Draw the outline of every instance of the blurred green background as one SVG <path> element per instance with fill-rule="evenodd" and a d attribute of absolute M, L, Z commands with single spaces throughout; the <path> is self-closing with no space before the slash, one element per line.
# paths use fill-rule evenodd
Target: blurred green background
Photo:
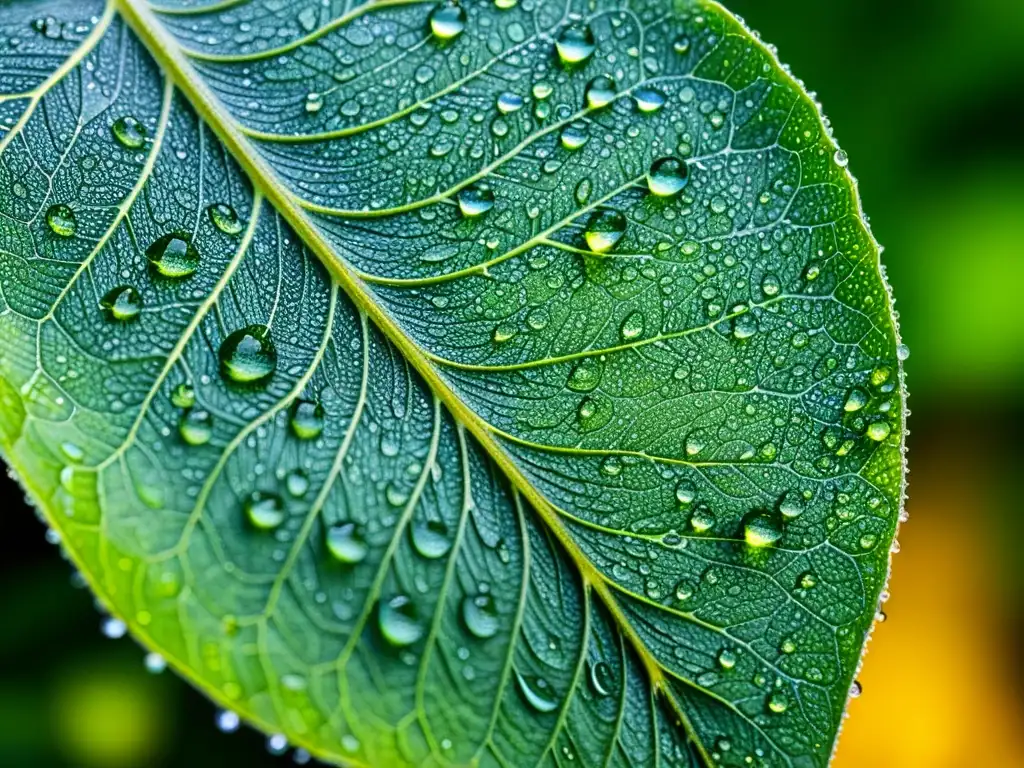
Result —
<path fill-rule="evenodd" d="M 976 765 L 1024 767 L 1024 572 L 1018 552 L 1024 529 L 1020 506 L 1024 368 L 1024 0 L 732 0 L 727 4 L 778 47 L 782 58 L 817 93 L 847 153 L 877 238 L 888 247 L 884 259 L 898 301 L 904 338 L 913 352 L 906 366 L 912 396 L 910 522 L 903 528 L 886 610 L 890 619 L 874 632 L 863 677 L 864 695 L 853 703 L 839 748 L 838 768 L 963 768 Z M 229 735 L 215 729 L 213 707 L 171 674 L 146 673 L 142 652 L 128 640 L 106 640 L 87 591 L 70 586 L 69 571 L 10 481 L 4 481 L 5 534 L 0 541 L 0 766 L 112 768 L 286 764 L 267 753 L 263 737 L 245 730 Z"/>

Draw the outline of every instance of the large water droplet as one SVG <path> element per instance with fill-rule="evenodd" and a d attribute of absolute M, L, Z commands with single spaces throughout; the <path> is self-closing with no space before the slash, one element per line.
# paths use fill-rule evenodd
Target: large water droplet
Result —
<path fill-rule="evenodd" d="M 170 398 L 173 405 L 179 408 L 191 408 L 195 403 L 196 397 L 194 388 L 190 382 L 180 382 L 173 391 Z"/>
<path fill-rule="evenodd" d="M 468 218 L 474 218 L 483 215 L 493 208 L 495 199 L 494 193 L 491 187 L 485 183 L 477 183 L 464 188 L 458 194 L 457 199 L 461 214 Z"/>
<path fill-rule="evenodd" d="M 202 409 L 191 408 L 183 413 L 179 421 L 179 432 L 182 438 L 190 445 L 196 446 L 203 445 L 209 442 L 212 436 L 213 426 L 213 418 L 209 412 Z"/>
<path fill-rule="evenodd" d="M 235 235 L 241 233 L 244 227 L 243 223 L 234 208 L 224 203 L 216 203 L 208 207 L 207 212 L 211 221 L 220 231 L 230 235 Z"/>
<path fill-rule="evenodd" d="M 733 668 L 737 662 L 737 655 L 733 650 L 726 648 L 721 651 L 718 658 L 719 664 L 723 669 L 728 670 Z"/>
<path fill-rule="evenodd" d="M 732 329 L 733 337 L 738 340 L 744 340 L 752 338 L 758 332 L 758 322 L 756 316 L 748 311 L 734 318 L 732 322 Z"/>
<path fill-rule="evenodd" d="M 444 0 L 433 9 L 429 16 L 429 23 L 432 34 L 439 39 L 446 41 L 456 38 L 464 31 L 467 21 L 466 12 L 456 0 Z"/>
<path fill-rule="evenodd" d="M 462 616 L 467 629 L 478 638 L 485 639 L 492 637 L 497 633 L 500 627 L 499 617 L 493 596 L 486 594 L 480 594 L 473 597 L 466 597 L 462 604 Z"/>
<path fill-rule="evenodd" d="M 591 80 L 585 87 L 585 99 L 587 107 L 591 109 L 599 109 L 608 105 L 615 99 L 616 93 L 616 84 L 613 78 L 608 75 L 599 75 Z"/>
<path fill-rule="evenodd" d="M 655 195 L 661 197 L 671 197 L 677 195 L 687 186 L 689 178 L 689 171 L 686 162 L 676 157 L 663 157 L 653 162 L 649 170 L 647 178 L 649 190 Z"/>
<path fill-rule="evenodd" d="M 779 690 L 771 694 L 768 698 L 767 704 L 770 711 L 777 714 L 780 714 L 786 711 L 788 707 L 788 700 L 785 694 Z"/>
<path fill-rule="evenodd" d="M 72 237 L 75 233 L 77 225 L 76 217 L 74 212 L 67 204 L 56 204 L 49 207 L 46 213 L 46 220 L 49 227 L 56 236 L 67 238 Z"/>
<path fill-rule="evenodd" d="M 581 24 L 576 24 L 565 29 L 559 37 L 556 43 L 556 48 L 559 59 L 564 65 L 575 65 L 586 61 L 594 53 L 596 46 L 595 38 L 589 26 Z"/>
<path fill-rule="evenodd" d="M 138 291 L 132 286 L 119 286 L 106 293 L 100 301 L 100 306 L 107 318 L 112 321 L 127 322 L 137 319 L 141 312 L 143 304 L 142 298 Z"/>
<path fill-rule="evenodd" d="M 603 367 L 599 360 L 591 357 L 580 360 L 572 371 L 567 382 L 568 388 L 574 391 L 583 393 L 595 390 L 602 379 Z"/>
<path fill-rule="evenodd" d="M 694 532 L 699 533 L 704 533 L 712 529 L 715 525 L 716 519 L 710 508 L 705 505 L 699 505 L 693 512 L 690 519 L 690 525 Z"/>
<path fill-rule="evenodd" d="M 245 500 L 244 509 L 249 522 L 256 528 L 260 530 L 272 530 L 280 526 L 284 521 L 286 514 L 282 499 L 276 494 L 260 491 L 255 491 Z"/>
<path fill-rule="evenodd" d="M 844 411 L 851 413 L 856 412 L 862 409 L 867 405 L 869 398 L 867 392 L 860 388 L 853 388 L 850 392 L 844 405 Z"/>
<path fill-rule="evenodd" d="M 323 431 L 325 419 L 325 413 L 321 403 L 303 400 L 299 400 L 292 406 L 290 425 L 293 434 L 300 439 L 308 440 L 317 438 Z"/>
<path fill-rule="evenodd" d="M 869 425 L 867 429 L 867 435 L 869 439 L 878 442 L 884 441 L 891 434 L 891 428 L 888 422 L 884 421 L 878 421 Z"/>
<path fill-rule="evenodd" d="M 172 278 L 182 278 L 193 274 L 198 268 L 200 261 L 200 256 L 198 252 L 193 246 L 189 235 L 181 231 L 164 235 L 152 243 L 146 250 L 147 259 L 158 274 Z"/>
<path fill-rule="evenodd" d="M 419 521 L 413 526 L 411 532 L 413 544 L 417 552 L 422 556 L 428 559 L 439 559 L 448 553 L 452 546 L 447 525 L 441 520 L 430 520 L 425 522 Z"/>
<path fill-rule="evenodd" d="M 675 492 L 676 498 L 680 504 L 687 505 L 691 504 L 696 497 L 696 490 L 690 481 L 683 480 L 677 486 Z"/>
<path fill-rule="evenodd" d="M 219 350 L 220 367 L 223 376 L 233 382 L 244 384 L 254 384 L 264 381 L 274 373 L 277 363 L 277 354 L 268 326 L 255 324 L 234 331 L 222 343 Z"/>
<path fill-rule="evenodd" d="M 553 712 L 558 706 L 558 700 L 553 690 L 547 681 L 539 677 L 528 677 L 516 672 L 517 683 L 520 691 L 528 704 L 537 711 L 543 713 Z"/>
<path fill-rule="evenodd" d="M 503 92 L 498 97 L 496 103 L 497 109 L 504 114 L 510 114 L 515 112 L 523 107 L 524 101 L 522 97 L 517 94 L 510 92 Z"/>
<path fill-rule="evenodd" d="M 770 546 L 778 542 L 782 536 L 782 530 L 780 524 L 773 516 L 766 513 L 760 513 L 750 516 L 746 521 L 744 527 L 744 537 L 747 544 L 752 547 L 761 548 Z"/>
<path fill-rule="evenodd" d="M 335 559 L 346 564 L 355 564 L 364 560 L 368 553 L 369 548 L 362 534 L 360 527 L 352 522 L 335 525 L 329 528 L 326 535 L 326 543 L 328 550 Z"/>
<path fill-rule="evenodd" d="M 643 113 L 653 113 L 658 111 L 665 105 L 665 94 L 658 90 L 653 88 L 639 88 L 634 93 L 634 97 L 638 110 Z"/>
<path fill-rule="evenodd" d="M 124 116 L 116 120 L 111 126 L 111 132 L 118 142 L 129 149 L 139 149 L 144 145 L 147 135 L 147 130 L 143 124 L 135 118 L 131 116 Z"/>
<path fill-rule="evenodd" d="M 615 676 L 611 666 L 605 662 L 599 662 L 590 666 L 590 683 L 593 690 L 598 697 L 605 698 L 609 696 L 613 693 L 615 686 Z"/>
<path fill-rule="evenodd" d="M 780 513 L 784 519 L 790 520 L 799 517 L 804 511 L 805 507 L 800 494 L 793 492 L 787 492 L 781 499 L 778 507 Z"/>
<path fill-rule="evenodd" d="M 422 637 L 424 630 L 418 619 L 417 610 L 408 596 L 400 595 L 379 604 L 378 617 L 379 628 L 382 635 L 390 644 L 396 647 L 406 647 L 413 644 Z"/>
<path fill-rule="evenodd" d="M 625 215 L 618 211 L 606 210 L 597 213 L 589 222 L 584 233 L 585 240 L 591 251 L 601 254 L 609 251 L 622 239 L 627 227 L 627 221 Z"/>
<path fill-rule="evenodd" d="M 633 312 L 623 320 L 620 330 L 621 336 L 624 341 L 631 341 L 637 339 L 643 334 L 644 328 L 644 317 L 642 313 L 638 312 Z"/>
<path fill-rule="evenodd" d="M 560 138 L 561 143 L 564 148 L 571 151 L 577 150 L 583 147 L 589 139 L 589 135 L 584 125 L 580 124 L 570 124 L 561 131 Z"/>

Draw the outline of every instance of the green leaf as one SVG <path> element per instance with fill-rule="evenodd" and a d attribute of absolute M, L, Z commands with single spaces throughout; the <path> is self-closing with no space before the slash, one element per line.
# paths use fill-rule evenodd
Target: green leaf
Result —
<path fill-rule="evenodd" d="M 884 583 L 902 502 L 904 411 L 901 358 L 890 300 L 852 179 L 815 105 L 763 44 L 715 2 L 647 0 L 628 5 L 555 0 L 345 3 L 187 0 L 154 8 L 138 0 L 14 0 L 0 21 L 0 151 L 0 439 L 5 457 L 104 605 L 215 701 L 328 761 L 354 765 L 827 765 Z"/>

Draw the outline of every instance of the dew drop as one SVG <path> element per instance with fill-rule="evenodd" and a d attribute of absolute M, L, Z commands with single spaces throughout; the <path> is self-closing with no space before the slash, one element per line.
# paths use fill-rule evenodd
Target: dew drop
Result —
<path fill-rule="evenodd" d="M 369 549 L 360 529 L 355 523 L 348 522 L 331 526 L 326 532 L 326 546 L 331 555 L 339 562 L 350 565 L 356 564 L 364 560 L 368 553 Z"/>
<path fill-rule="evenodd" d="M 218 729 L 224 733 L 231 733 L 237 731 L 241 724 L 240 717 L 235 713 L 229 710 L 222 710 L 217 713 L 215 722 Z"/>
<path fill-rule="evenodd" d="M 634 98 L 638 110 L 643 113 L 648 114 L 657 112 L 665 105 L 665 95 L 661 91 L 651 88 L 639 88 L 634 93 Z"/>
<path fill-rule="evenodd" d="M 770 711 L 777 714 L 780 714 L 786 711 L 788 707 L 788 700 L 785 694 L 779 691 L 775 691 L 769 696 L 767 701 L 767 705 Z"/>
<path fill-rule="evenodd" d="M 485 183 L 477 183 L 464 188 L 458 193 L 457 200 L 461 214 L 467 218 L 473 218 L 481 216 L 494 208 L 495 196 L 491 187 Z"/>
<path fill-rule="evenodd" d="M 678 502 L 683 505 L 688 505 L 692 503 L 696 497 L 696 490 L 690 482 L 683 480 L 676 486 L 675 495 Z"/>
<path fill-rule="evenodd" d="M 849 413 L 853 413 L 862 410 L 867 404 L 869 400 L 868 393 L 860 388 L 853 388 L 850 392 L 844 405 L 844 410 Z"/>
<path fill-rule="evenodd" d="M 595 253 L 602 254 L 611 250 L 622 239 L 627 227 L 627 221 L 625 215 L 618 211 L 606 210 L 597 213 L 589 222 L 583 235 L 589 248 Z"/>
<path fill-rule="evenodd" d="M 888 422 L 884 421 L 878 421 L 869 425 L 867 429 L 867 436 L 872 440 L 876 442 L 881 442 L 888 438 L 891 432 L 891 428 Z"/>
<path fill-rule="evenodd" d="M 735 652 L 730 649 L 723 649 L 718 656 L 718 660 L 719 664 L 723 669 L 728 670 L 733 668 L 737 662 L 737 657 Z"/>
<path fill-rule="evenodd" d="M 146 250 L 147 259 L 155 271 L 160 275 L 171 278 L 182 278 L 191 275 L 198 269 L 200 258 L 198 251 L 192 245 L 190 236 L 182 232 L 176 232 L 164 235 L 152 243 Z"/>
<path fill-rule="evenodd" d="M 794 492 L 789 492 L 782 497 L 779 503 L 779 511 L 783 518 L 789 520 L 799 517 L 804 511 L 804 504 L 799 494 Z"/>
<path fill-rule="evenodd" d="M 212 437 L 213 425 L 213 417 L 207 410 L 191 408 L 183 413 L 179 421 L 179 433 L 186 443 L 193 446 L 199 446 L 208 443 Z"/>
<path fill-rule="evenodd" d="M 841 149 L 837 149 L 834 154 L 834 161 L 836 165 L 842 168 L 846 168 L 848 166 L 849 160 L 847 153 Z"/>
<path fill-rule="evenodd" d="M 782 531 L 780 525 L 771 515 L 760 513 L 749 517 L 744 526 L 744 537 L 747 544 L 752 547 L 761 548 L 770 546 L 778 542 L 782 536 Z"/>
<path fill-rule="evenodd" d="M 588 108 L 593 109 L 599 109 L 608 105 L 615 99 L 616 93 L 616 84 L 613 78 L 608 75 L 599 75 L 591 80 L 585 87 L 585 101 Z"/>
<path fill-rule="evenodd" d="M 462 604 L 462 616 L 467 629 L 475 636 L 481 639 L 486 639 L 494 636 L 500 628 L 499 617 L 493 597 L 488 594 L 480 594 L 473 597 L 466 597 Z"/>
<path fill-rule="evenodd" d="M 580 361 L 573 369 L 567 381 L 567 387 L 573 391 L 583 393 L 595 390 L 602 379 L 603 367 L 600 361 L 595 358 L 589 357 Z"/>
<path fill-rule="evenodd" d="M 910 350 L 908 345 L 900 343 L 897 347 L 896 351 L 898 359 L 901 361 L 906 361 L 910 356 Z"/>
<path fill-rule="evenodd" d="M 620 330 L 621 336 L 624 341 L 629 341 L 637 339 L 643 334 L 644 328 L 644 316 L 639 312 L 633 312 L 623 321 Z"/>
<path fill-rule="evenodd" d="M 277 354 L 268 326 L 255 324 L 234 331 L 223 341 L 218 352 L 222 376 L 233 382 L 241 384 L 255 384 L 265 381 L 275 372 L 277 363 Z"/>
<path fill-rule="evenodd" d="M 615 675 L 610 665 L 605 662 L 599 662 L 590 666 L 590 683 L 591 687 L 597 696 L 601 698 L 605 698 L 613 694 L 615 686 Z"/>
<path fill-rule="evenodd" d="M 438 559 L 446 555 L 452 546 L 447 525 L 441 520 L 430 520 L 425 522 L 419 521 L 412 527 L 411 534 L 414 547 L 419 554 L 428 559 Z"/>
<path fill-rule="evenodd" d="M 244 511 L 250 523 L 259 530 L 272 530 L 278 527 L 285 521 L 285 510 L 282 499 L 276 494 L 260 491 L 254 491 L 246 500 L 244 504 Z"/>
<path fill-rule="evenodd" d="M 676 157 L 663 157 L 653 162 L 649 170 L 647 178 L 648 186 L 652 194 L 661 197 L 672 197 L 678 194 L 687 186 L 689 178 L 689 171 L 686 162 Z"/>
<path fill-rule="evenodd" d="M 817 582 L 816 576 L 811 572 L 806 572 L 800 577 L 799 584 L 800 588 L 807 590 L 816 586 Z"/>
<path fill-rule="evenodd" d="M 303 440 L 309 440 L 317 438 L 323 431 L 325 420 L 325 413 L 322 405 L 318 402 L 299 400 L 291 407 L 290 428 L 295 436 Z"/>
<path fill-rule="evenodd" d="M 746 340 L 756 335 L 758 328 L 758 322 L 756 316 L 749 312 L 746 312 L 732 319 L 732 329 L 733 337 L 738 340 Z"/>
<path fill-rule="evenodd" d="M 673 44 L 673 50 L 680 55 L 684 55 L 688 53 L 691 45 L 689 39 L 685 37 L 678 37 Z"/>
<path fill-rule="evenodd" d="M 525 676 L 516 671 L 516 676 L 518 688 L 526 701 L 532 708 L 541 713 L 551 713 L 558 707 L 558 700 L 549 683 L 541 677 Z"/>
<path fill-rule="evenodd" d="M 310 114 L 314 114 L 320 111 L 324 105 L 324 99 L 322 94 L 315 92 L 311 92 L 307 94 L 305 102 L 305 111 Z"/>
<path fill-rule="evenodd" d="M 132 286 L 119 286 L 106 293 L 100 301 L 100 306 L 108 320 L 122 322 L 127 322 L 135 320 L 139 317 L 143 304 L 142 298 L 138 291 Z"/>
<path fill-rule="evenodd" d="M 498 97 L 496 102 L 497 110 L 503 114 L 510 114 L 519 110 L 523 107 L 524 101 L 522 97 L 517 94 L 510 92 L 503 92 Z"/>
<path fill-rule="evenodd" d="M 769 297 L 773 297 L 779 294 L 781 287 L 779 279 L 775 274 L 766 274 L 762 281 L 762 290 L 765 295 Z"/>
<path fill-rule="evenodd" d="M 49 207 L 46 213 L 46 220 L 49 227 L 54 234 L 60 237 L 69 238 L 74 235 L 77 227 L 76 217 L 74 212 L 67 204 L 56 204 Z"/>
<path fill-rule="evenodd" d="M 111 126 L 111 132 L 117 141 L 125 147 L 131 149 L 139 149 L 144 145 L 147 135 L 147 131 L 144 125 L 134 117 L 130 116 L 123 116 L 115 121 Z"/>
<path fill-rule="evenodd" d="M 588 25 L 576 24 L 565 29 L 559 37 L 556 43 L 556 48 L 559 59 L 563 65 L 577 65 L 589 59 L 596 49 L 595 36 Z"/>
<path fill-rule="evenodd" d="M 209 218 L 216 228 L 225 234 L 234 235 L 241 233 L 244 226 L 237 213 L 233 207 L 224 203 L 216 203 L 206 208 Z"/>
<path fill-rule="evenodd" d="M 712 529 L 716 521 L 715 516 L 707 506 L 701 505 L 692 514 L 689 522 L 692 529 L 697 533 L 704 533 Z"/>
<path fill-rule="evenodd" d="M 563 147 L 570 151 L 574 151 L 583 147 L 589 139 L 589 135 L 586 129 L 583 125 L 571 124 L 561 130 L 560 141 Z"/>
<path fill-rule="evenodd" d="M 466 12 L 456 0 L 444 0 L 433 9 L 429 16 L 429 23 L 432 34 L 440 40 L 447 41 L 455 39 L 464 31 L 467 21 Z"/>
<path fill-rule="evenodd" d="M 301 498 L 307 493 L 310 483 L 308 476 L 302 469 L 294 469 L 285 476 L 285 486 L 289 494 L 295 498 Z"/>
<path fill-rule="evenodd" d="M 424 630 L 419 621 L 416 609 L 410 598 L 404 595 L 399 595 L 379 604 L 378 615 L 378 623 L 381 634 L 387 642 L 396 647 L 406 647 L 411 645 L 422 637 Z"/>
<path fill-rule="evenodd" d="M 849 694 L 851 698 L 857 698 L 861 696 L 863 691 L 862 686 L 859 681 L 854 681 L 851 685 L 849 690 Z"/>
<path fill-rule="evenodd" d="M 195 403 L 196 397 L 194 388 L 190 382 L 180 382 L 171 393 L 171 402 L 175 407 L 182 408 L 191 408 Z"/>

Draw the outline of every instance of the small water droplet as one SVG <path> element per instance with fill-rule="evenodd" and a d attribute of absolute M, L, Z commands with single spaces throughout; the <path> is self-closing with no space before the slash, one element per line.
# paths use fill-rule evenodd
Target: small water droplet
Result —
<path fill-rule="evenodd" d="M 324 99 L 322 94 L 315 92 L 311 92 L 307 94 L 304 106 L 307 113 L 314 114 L 320 111 L 324 105 Z"/>
<path fill-rule="evenodd" d="M 163 656 L 157 653 L 151 652 L 144 657 L 144 666 L 147 672 L 151 674 L 160 674 L 165 671 L 167 667 L 167 663 Z"/>
<path fill-rule="evenodd" d="M 744 537 L 747 544 L 752 547 L 761 548 L 770 546 L 778 542 L 782 536 L 781 526 L 773 516 L 765 513 L 758 513 L 748 518 L 744 527 Z"/>
<path fill-rule="evenodd" d="M 260 491 L 254 491 L 246 500 L 244 504 L 244 511 L 250 523 L 259 530 L 272 530 L 278 527 L 285 521 L 286 513 L 282 499 L 276 494 Z"/>
<path fill-rule="evenodd" d="M 851 698 L 857 698 L 861 696 L 863 691 L 862 686 L 859 681 L 854 681 L 851 685 L 849 690 L 849 694 Z"/>
<path fill-rule="evenodd" d="M 834 160 L 837 165 L 842 168 L 846 168 L 848 166 L 849 160 L 847 153 L 841 149 L 837 149 L 834 154 Z"/>
<path fill-rule="evenodd" d="M 561 130 L 560 141 L 563 147 L 570 151 L 574 151 L 583 147 L 589 139 L 589 135 L 585 127 L 581 124 L 570 124 Z"/>
<path fill-rule="evenodd" d="M 115 121 L 111 126 L 111 132 L 117 141 L 128 149 L 139 149 L 144 145 L 147 135 L 147 130 L 143 124 L 135 118 L 131 116 L 123 116 Z"/>
<path fill-rule="evenodd" d="M 180 382 L 171 393 L 171 403 L 178 408 L 191 408 L 195 403 L 196 397 L 194 388 L 190 382 Z"/>
<path fill-rule="evenodd" d="M 786 711 L 788 707 L 788 699 L 784 693 L 780 691 L 775 691 L 768 698 L 767 704 L 770 711 L 777 714 L 780 714 Z"/>
<path fill-rule="evenodd" d="M 77 227 L 76 217 L 74 212 L 67 204 L 56 204 L 49 207 L 46 213 L 46 220 L 49 227 L 54 234 L 60 237 L 69 238 L 74 235 Z"/>
<path fill-rule="evenodd" d="M 233 235 L 241 233 L 244 226 L 237 213 L 233 207 L 224 203 L 215 203 L 207 208 L 208 215 L 212 223 L 222 232 L 226 234 Z"/>
<path fill-rule="evenodd" d="M 595 390 L 602 379 L 603 367 L 600 361 L 596 358 L 588 357 L 579 361 L 572 371 L 567 382 L 567 387 L 576 392 L 589 392 Z"/>
<path fill-rule="evenodd" d="M 199 268 L 200 256 L 198 252 L 193 246 L 189 235 L 181 231 L 164 235 L 152 243 L 146 250 L 147 259 L 157 273 L 163 276 L 171 278 L 182 278 L 191 275 Z"/>
<path fill-rule="evenodd" d="M 642 313 L 638 312 L 633 312 L 623 320 L 620 330 L 621 336 L 624 341 L 630 341 L 638 338 L 644 333 L 644 317 Z"/>
<path fill-rule="evenodd" d="M 877 421 L 869 425 L 867 429 L 867 435 L 872 441 L 880 442 L 888 438 L 891 432 L 891 428 L 888 422 L 884 421 Z"/>
<path fill-rule="evenodd" d="M 189 408 L 182 415 L 179 421 L 179 433 L 186 443 L 193 446 L 199 446 L 208 443 L 212 437 L 213 427 L 213 417 L 208 411 L 201 409 Z"/>
<path fill-rule="evenodd" d="M 906 361 L 910 356 L 910 350 L 908 345 L 900 343 L 897 347 L 896 351 L 898 359 L 901 361 Z"/>
<path fill-rule="evenodd" d="M 122 322 L 127 322 L 135 320 L 139 317 L 143 304 L 142 298 L 138 291 L 132 286 L 119 286 L 106 293 L 100 302 L 100 306 L 108 320 Z"/>
<path fill-rule="evenodd" d="M 652 194 L 661 197 L 672 197 L 678 194 L 687 186 L 689 179 L 689 170 L 686 162 L 676 157 L 664 157 L 652 162 L 647 177 L 648 187 Z"/>
<path fill-rule="evenodd" d="M 496 103 L 497 109 L 503 114 L 510 114 L 515 112 L 522 108 L 524 103 L 523 98 L 517 94 L 510 92 L 503 92 L 498 97 Z"/>
<path fill-rule="evenodd" d="M 692 503 L 696 497 L 696 490 L 690 481 L 683 480 L 676 486 L 675 495 L 678 502 L 683 505 L 688 505 Z"/>
<path fill-rule="evenodd" d="M 590 681 L 591 687 L 597 696 L 601 698 L 605 698 L 611 695 L 615 688 L 615 675 L 611 666 L 605 662 L 599 662 L 590 666 Z"/>
<path fill-rule="evenodd" d="M 379 604 L 378 615 L 378 621 L 380 632 L 387 642 L 396 647 L 406 647 L 413 644 L 422 637 L 424 630 L 419 621 L 416 609 L 410 598 L 404 595 L 399 595 Z"/>
<path fill-rule="evenodd" d="M 494 636 L 498 631 L 500 627 L 499 617 L 494 599 L 490 594 L 479 594 L 473 597 L 466 597 L 462 604 L 462 617 L 467 628 L 472 634 L 481 639 L 486 639 Z"/>
<path fill-rule="evenodd" d="M 673 44 L 673 50 L 680 55 L 684 55 L 690 51 L 690 40 L 686 37 L 678 37 Z"/>
<path fill-rule="evenodd" d="M 750 312 L 746 312 L 732 319 L 732 327 L 733 337 L 738 340 L 746 340 L 756 335 L 758 328 L 758 322 L 756 316 Z"/>
<path fill-rule="evenodd" d="M 696 508 L 692 514 L 689 522 L 692 529 L 697 533 L 704 533 L 712 529 L 716 521 L 715 516 L 706 505 L 701 505 Z"/>
<path fill-rule="evenodd" d="M 615 99 L 616 93 L 616 84 L 614 79 L 609 75 L 600 75 L 593 78 L 585 87 L 585 101 L 588 108 L 593 109 L 599 109 L 608 105 Z"/>
<path fill-rule="evenodd" d="M 101 625 L 101 631 L 104 636 L 110 639 L 119 639 L 124 637 L 127 632 L 127 625 L 121 620 L 114 617 L 109 617 L 104 619 Z"/>
<path fill-rule="evenodd" d="M 354 523 L 348 522 L 332 526 L 327 530 L 326 539 L 326 545 L 331 555 L 340 562 L 351 565 L 361 562 L 368 554 L 369 548 L 362 534 L 360 527 Z"/>
<path fill-rule="evenodd" d="M 665 95 L 661 91 L 651 88 L 639 88 L 634 93 L 634 98 L 637 108 L 640 112 L 648 114 L 657 112 L 665 105 Z"/>
<path fill-rule="evenodd" d="M 234 331 L 223 341 L 218 352 L 221 372 L 226 379 L 241 384 L 255 384 L 265 381 L 275 372 L 277 363 L 277 354 L 268 326 L 255 324 Z"/>
<path fill-rule="evenodd" d="M 217 713 L 215 721 L 219 731 L 226 733 L 231 733 L 237 731 L 241 724 L 240 717 L 235 713 L 229 710 L 222 710 Z"/>
<path fill-rule="evenodd" d="M 807 589 L 811 589 L 816 586 L 817 582 L 816 576 L 811 572 L 806 572 L 800 577 L 799 584 L 800 588 L 807 590 Z"/>
<path fill-rule="evenodd" d="M 559 59 L 563 65 L 577 65 L 589 59 L 596 49 L 596 42 L 592 31 L 588 25 L 576 24 L 565 29 L 559 37 L 556 43 L 556 48 Z"/>
<path fill-rule="evenodd" d="M 422 556 L 428 559 L 439 559 L 448 553 L 452 546 L 447 525 L 441 520 L 430 520 L 425 522 L 419 521 L 413 526 L 411 532 L 413 544 L 417 552 Z"/>
<path fill-rule="evenodd" d="M 440 40 L 446 41 L 454 39 L 464 31 L 467 21 L 466 12 L 459 3 L 454 0 L 444 0 L 433 9 L 429 16 L 429 23 L 432 34 Z"/>
<path fill-rule="evenodd" d="M 865 407 L 869 400 L 869 396 L 867 392 L 860 388 L 853 388 L 850 392 L 844 405 L 844 410 L 849 413 L 853 413 L 859 411 Z"/>
<path fill-rule="evenodd" d="M 309 440 L 317 438 L 323 431 L 325 420 L 325 413 L 322 405 L 318 402 L 303 400 L 297 400 L 291 409 L 290 426 L 294 435 L 303 440 Z"/>
<path fill-rule="evenodd" d="M 517 671 L 516 676 L 518 687 L 525 700 L 532 708 L 541 713 L 551 713 L 558 707 L 558 700 L 549 683 L 544 679 L 540 677 L 525 676 Z"/>
<path fill-rule="evenodd" d="M 804 511 L 804 504 L 799 494 L 795 492 L 787 492 L 781 499 L 778 507 L 780 513 L 784 519 L 790 520 L 799 517 Z"/>
<path fill-rule="evenodd" d="M 597 213 L 589 222 L 584 233 L 585 241 L 592 252 L 600 254 L 610 251 L 622 239 L 627 227 L 627 221 L 625 215 L 618 211 L 606 210 Z"/>
<path fill-rule="evenodd" d="M 457 199 L 460 211 L 464 217 L 471 218 L 482 216 L 493 208 L 495 200 L 495 196 L 491 187 L 485 183 L 475 183 L 458 192 Z"/>
<path fill-rule="evenodd" d="M 294 469 L 285 476 L 285 486 L 289 494 L 295 498 L 301 498 L 307 493 L 310 483 L 308 476 L 302 469 Z"/>

